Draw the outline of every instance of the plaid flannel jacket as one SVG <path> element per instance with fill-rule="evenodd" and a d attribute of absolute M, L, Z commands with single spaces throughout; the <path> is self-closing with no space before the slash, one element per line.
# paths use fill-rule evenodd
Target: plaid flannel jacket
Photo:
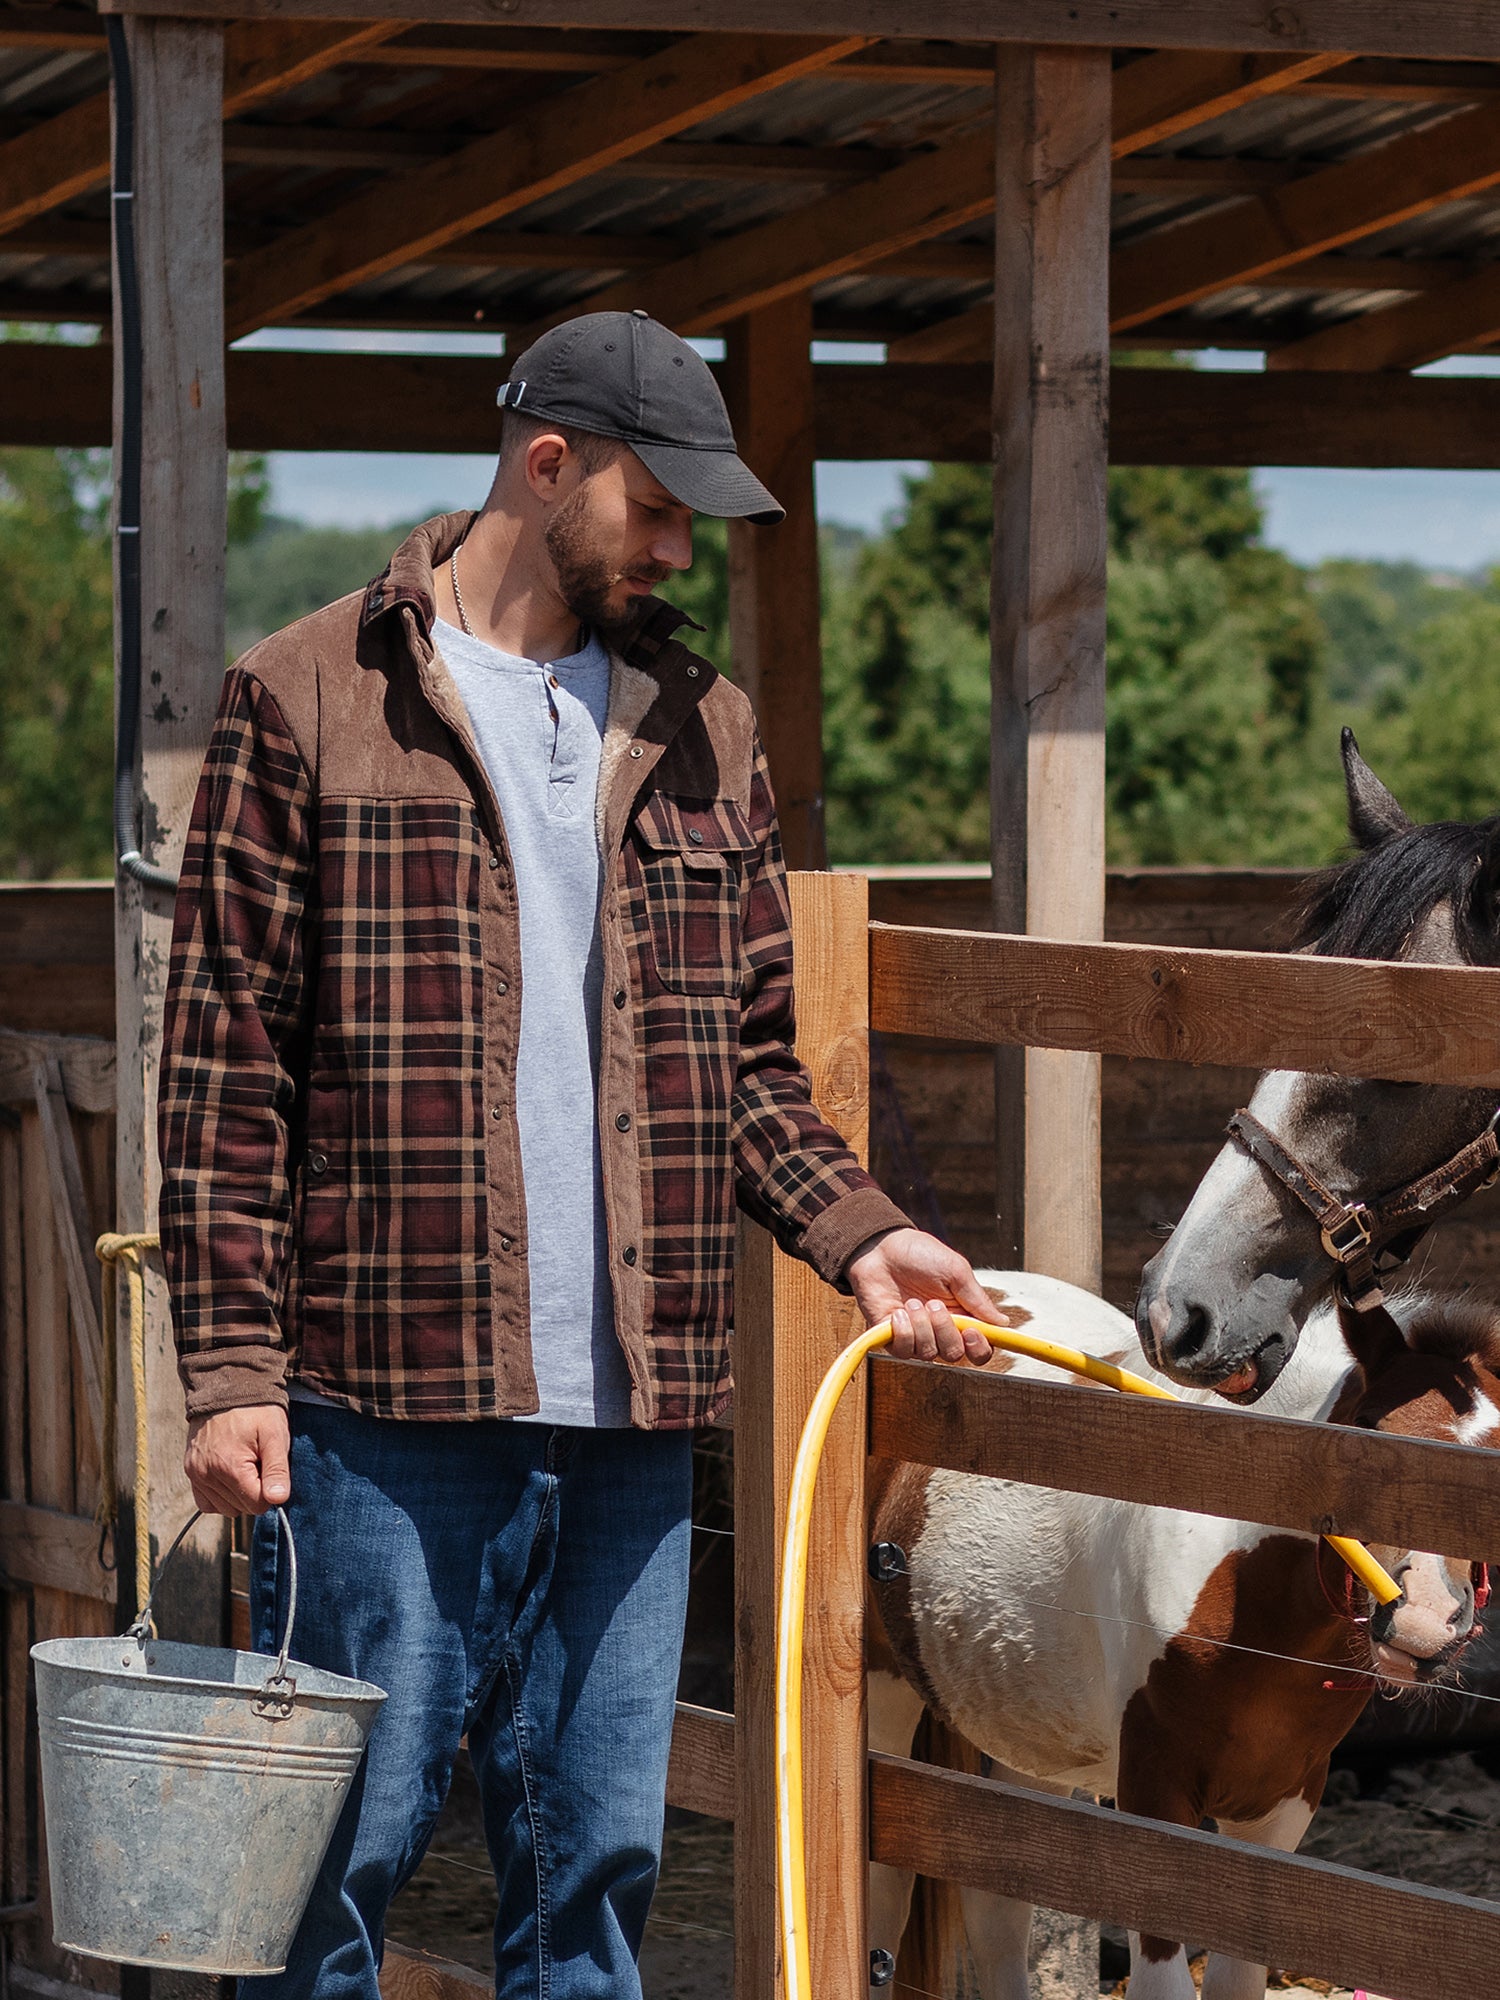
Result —
<path fill-rule="evenodd" d="M 192 817 L 175 916 L 160 1079 L 161 1235 L 189 1414 L 284 1399 L 288 1375 L 361 1412 L 401 1418 L 472 1419 L 523 1415 L 538 1407 L 529 1336 L 527 1221 L 512 1083 L 520 1013 L 519 920 L 504 828 L 457 689 L 431 642 L 434 574 L 469 524 L 468 514 L 424 523 L 371 586 L 261 643 L 227 673 Z M 830 1282 L 867 1236 L 905 1221 L 812 1106 L 807 1074 L 793 1056 L 792 952 L 784 869 L 764 758 L 746 698 L 672 637 L 682 615 L 660 604 L 612 672 L 598 794 L 604 972 L 598 1111 L 617 1333 L 632 1375 L 634 1424 L 673 1429 L 709 1422 L 728 1405 L 735 1200 Z"/>

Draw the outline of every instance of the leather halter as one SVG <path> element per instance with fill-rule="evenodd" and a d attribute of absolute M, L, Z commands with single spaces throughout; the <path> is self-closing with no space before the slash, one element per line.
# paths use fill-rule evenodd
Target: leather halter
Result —
<path fill-rule="evenodd" d="M 1479 1136 L 1439 1166 L 1411 1182 L 1369 1200 L 1345 1200 L 1336 1195 L 1249 1110 L 1241 1108 L 1231 1118 L 1226 1129 L 1258 1163 L 1310 1213 L 1319 1227 L 1323 1249 L 1337 1266 L 1345 1299 L 1355 1311 L 1368 1311 L 1384 1303 L 1380 1279 L 1408 1260 L 1433 1221 L 1500 1177 L 1500 1109 Z"/>

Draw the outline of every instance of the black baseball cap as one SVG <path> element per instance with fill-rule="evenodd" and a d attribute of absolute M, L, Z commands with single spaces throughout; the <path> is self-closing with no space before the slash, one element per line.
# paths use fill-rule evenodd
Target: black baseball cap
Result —
<path fill-rule="evenodd" d="M 642 309 L 583 314 L 542 333 L 514 362 L 498 397 L 500 407 L 626 442 L 674 498 L 700 513 L 770 525 L 783 520 L 785 511 L 739 457 L 726 405 L 713 374 L 699 353 Z"/>

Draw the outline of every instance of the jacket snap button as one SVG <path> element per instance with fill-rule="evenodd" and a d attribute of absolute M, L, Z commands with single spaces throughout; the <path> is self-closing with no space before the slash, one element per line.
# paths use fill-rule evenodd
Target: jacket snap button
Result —
<path fill-rule="evenodd" d="M 689 831 L 689 839 L 692 844 L 699 846 L 703 845 L 704 837 L 703 832 L 697 828 L 691 828 Z"/>
<path fill-rule="evenodd" d="M 513 1248 L 513 1239 L 507 1236 L 501 1238 L 501 1245 L 502 1251 L 509 1253 Z"/>
<path fill-rule="evenodd" d="M 623 1133 L 629 1130 L 632 1123 L 630 1113 L 622 1112 L 616 1116 L 615 1124 L 618 1130 Z"/>
<path fill-rule="evenodd" d="M 689 665 L 686 670 L 688 678 L 695 678 L 699 677 L 700 669 L 695 665 Z"/>
<path fill-rule="evenodd" d="M 616 1009 L 624 1009 L 627 998 L 626 990 L 622 987 L 616 989 L 613 995 L 613 1003 Z"/>
<path fill-rule="evenodd" d="M 500 979 L 496 983 L 495 991 L 499 995 L 503 995 L 507 993 L 509 989 L 507 980 Z"/>
<path fill-rule="evenodd" d="M 308 1163 L 310 1171 L 315 1174 L 320 1175 L 327 1171 L 329 1163 L 327 1156 L 321 1152 L 317 1152 L 310 1155 Z"/>
<path fill-rule="evenodd" d="M 645 754 L 642 746 L 636 745 L 631 747 L 629 754 L 632 759 L 639 759 Z"/>
<path fill-rule="evenodd" d="M 622 1254 L 622 1259 L 625 1265 L 632 1267 L 636 1264 L 638 1255 L 636 1247 L 632 1245 L 626 1247 Z"/>
<path fill-rule="evenodd" d="M 498 1121 L 503 1117 L 503 1111 L 502 1107 L 498 1105 L 491 1106 L 491 1119 Z"/>
<path fill-rule="evenodd" d="M 488 859 L 488 865 L 492 871 L 500 866 L 500 856 L 498 850 L 492 848 L 489 852 Z"/>

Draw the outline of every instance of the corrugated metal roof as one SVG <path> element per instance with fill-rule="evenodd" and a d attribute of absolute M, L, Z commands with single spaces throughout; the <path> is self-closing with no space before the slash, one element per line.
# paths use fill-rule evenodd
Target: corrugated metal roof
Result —
<path fill-rule="evenodd" d="M 639 160 L 574 185 L 505 218 L 503 252 L 458 246 L 355 287 L 309 318 L 371 323 L 517 325 L 583 301 L 626 269 L 640 271 L 653 239 L 663 261 L 792 212 L 834 187 L 981 126 L 992 103 L 987 77 L 962 82 L 953 69 L 985 52 L 901 44 L 906 69 L 895 79 L 833 70 L 795 82 L 717 116 Z M 226 167 L 226 213 L 232 244 L 318 221 L 362 189 L 385 184 L 398 204 L 402 174 L 503 124 L 514 106 L 583 81 L 584 71 L 507 71 L 464 56 L 396 66 L 389 51 L 313 78 L 233 121 Z M 1116 245 L 1133 244 L 1182 221 L 1219 213 L 1232 231 L 1235 206 L 1256 192 L 1453 118 L 1465 106 L 1453 89 L 1493 90 L 1500 117 L 1500 67 L 1401 64 L 1401 88 L 1429 74 L 1449 88 L 1436 102 L 1391 95 L 1390 66 L 1354 65 L 1378 94 L 1357 98 L 1299 91 L 1247 105 L 1121 164 L 1111 219 Z M 1344 288 L 1326 256 L 1309 279 L 1292 268 L 1260 283 L 1234 285 L 1160 323 L 1163 337 L 1275 344 L 1406 296 L 1385 271 L 1364 269 Z M 12 136 L 106 87 L 99 23 L 86 8 L 9 7 L 0 0 L 0 137 Z M 36 224 L 0 245 L 0 317 L 68 308 L 97 317 L 108 294 L 107 192 L 97 189 L 42 220 L 93 224 L 97 251 L 49 239 Z M 982 272 L 929 270 L 909 267 L 855 272 L 818 285 L 814 305 L 825 330 L 899 334 L 963 311 L 986 294 Z M 1500 195 L 1452 202 L 1346 246 L 1352 259 L 1447 259 L 1462 267 L 1500 257 Z M 477 49 L 556 47 L 607 65 L 663 45 L 662 36 L 540 36 L 513 30 L 412 30 L 401 39 L 420 48 Z M 585 264 L 559 269 L 554 251 L 529 266 L 514 239 L 521 234 L 599 239 Z M 911 75 L 911 66 L 935 55 L 948 66 L 941 76 Z M 610 235 L 632 238 L 623 263 L 609 264 Z M 14 46 L 18 34 L 36 39 L 39 23 L 58 46 Z M 981 246 L 991 232 L 973 224 L 958 235 Z M 1228 172 L 1239 185 L 1214 186 L 1213 175 Z M 754 172 L 748 148 L 769 149 Z"/>

